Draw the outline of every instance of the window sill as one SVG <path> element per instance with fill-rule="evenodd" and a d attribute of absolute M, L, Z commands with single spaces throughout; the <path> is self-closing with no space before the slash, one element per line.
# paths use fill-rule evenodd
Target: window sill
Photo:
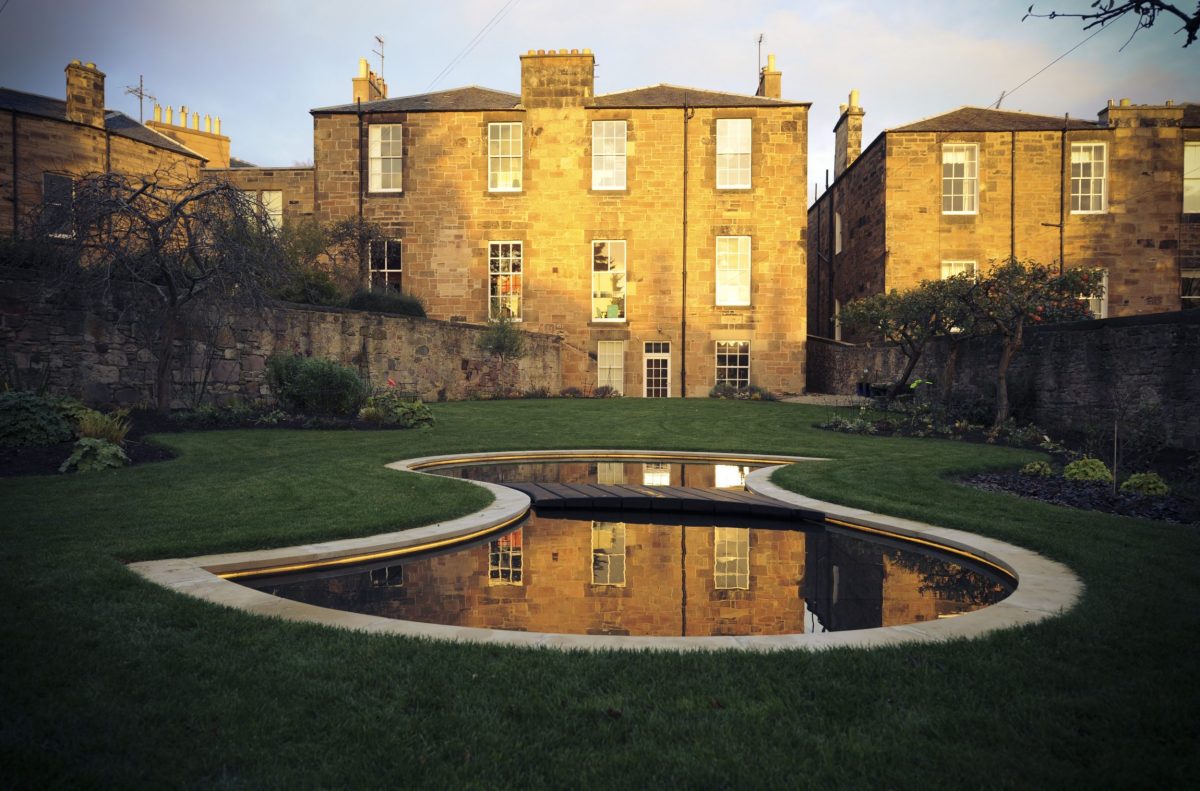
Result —
<path fill-rule="evenodd" d="M 370 190 L 364 193 L 364 197 L 368 198 L 377 197 L 385 197 L 404 196 L 404 189 L 398 190 Z"/>
<path fill-rule="evenodd" d="M 941 212 L 943 216 L 978 216 L 979 212 L 977 211 L 962 211 L 960 212 L 946 211 Z"/>
<path fill-rule="evenodd" d="M 1089 211 L 1077 211 L 1073 210 L 1069 212 L 1073 216 L 1091 216 L 1104 215 L 1109 213 L 1107 209 L 1103 210 Z"/>
<path fill-rule="evenodd" d="M 486 191 L 490 194 L 518 194 L 523 192 L 523 188 L 501 189 L 496 189 L 490 188 Z"/>
<path fill-rule="evenodd" d="M 736 186 L 726 186 L 718 185 L 714 188 L 719 192 L 748 192 L 753 189 L 752 185 Z"/>

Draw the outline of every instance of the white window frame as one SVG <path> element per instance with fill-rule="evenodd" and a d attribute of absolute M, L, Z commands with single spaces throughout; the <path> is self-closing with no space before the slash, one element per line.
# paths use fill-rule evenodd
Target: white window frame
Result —
<path fill-rule="evenodd" d="M 1094 319 L 1100 319 L 1107 318 L 1109 314 L 1108 307 L 1108 299 L 1109 293 L 1108 289 L 1109 279 L 1109 275 L 1107 270 L 1103 270 L 1101 283 L 1102 289 L 1101 295 L 1083 298 L 1087 301 L 1089 311 Z"/>
<path fill-rule="evenodd" d="M 751 236 L 717 236 L 716 241 L 715 303 L 718 306 L 749 306 L 751 302 L 751 281 L 752 273 L 751 250 Z"/>
<path fill-rule="evenodd" d="M 739 389 L 743 389 L 749 386 L 750 356 L 750 340 L 744 340 L 722 341 L 715 341 L 715 385 L 727 384 Z"/>
<path fill-rule="evenodd" d="M 978 168 L 979 146 L 974 143 L 943 143 L 942 148 L 942 215 L 974 215 L 978 213 Z M 961 201 L 961 208 L 955 208 L 955 201 Z M 961 154 L 963 161 L 955 161 Z"/>
<path fill-rule="evenodd" d="M 1181 280 L 1180 284 L 1181 292 L 1181 309 L 1200 308 L 1200 267 L 1185 267 L 1181 269 Z M 1189 289 L 1185 288 L 1186 281 L 1195 281 L 1191 289 L 1194 293 L 1188 293 Z"/>
<path fill-rule="evenodd" d="M 745 490 L 746 475 L 751 471 L 749 466 L 741 465 L 726 465 L 716 464 L 714 468 L 714 488 L 721 489 Z"/>
<path fill-rule="evenodd" d="M 522 241 L 509 240 L 505 241 L 490 241 L 488 249 L 488 320 L 496 320 L 502 317 L 502 308 L 507 307 L 510 314 L 506 317 L 515 322 L 523 321 L 523 245 Z M 512 311 L 512 304 L 515 300 L 516 310 Z M 504 246 L 508 246 L 506 254 Z"/>
<path fill-rule="evenodd" d="M 398 193 L 403 191 L 403 124 L 369 124 L 368 129 L 368 191 L 372 193 Z"/>
<path fill-rule="evenodd" d="M 751 189 L 752 151 L 752 120 L 748 118 L 716 119 L 716 189 Z"/>
<path fill-rule="evenodd" d="M 669 397 L 671 388 L 671 344 L 667 341 L 648 341 L 643 344 L 643 397 L 650 397 L 650 385 L 647 373 L 648 365 L 651 360 L 665 360 L 665 391 L 663 395 L 654 397 Z"/>
<path fill-rule="evenodd" d="M 404 586 L 404 566 L 399 564 L 396 564 L 374 569 L 369 572 L 369 578 L 370 586 L 376 588 L 399 588 Z"/>
<path fill-rule="evenodd" d="M 592 122 L 592 190 L 625 190 L 627 186 L 627 122 L 623 120 L 598 120 Z"/>
<path fill-rule="evenodd" d="M 622 323 L 627 321 L 628 308 L 627 295 L 627 246 L 625 240 L 593 240 L 591 262 L 591 322 Z M 601 246 L 608 246 L 608 268 L 603 270 L 597 269 Z M 613 316 L 613 307 L 619 315 Z"/>
<path fill-rule="evenodd" d="M 378 239 L 368 242 L 368 271 L 369 285 L 372 290 L 392 290 L 402 294 L 403 276 L 403 247 L 401 239 Z M 392 267 L 392 257 L 396 258 L 396 265 Z M 376 284 L 378 274 L 382 287 Z M 396 275 L 393 289 L 393 284 L 391 275 Z"/>
<path fill-rule="evenodd" d="M 488 124 L 488 192 L 520 192 L 523 188 L 523 122 L 494 122 Z M 500 177 L 506 174 L 513 174 L 513 183 L 506 185 L 500 183 Z M 516 166 L 512 168 L 514 161 Z"/>
<path fill-rule="evenodd" d="M 53 229 L 43 224 L 48 235 L 53 238 L 64 239 L 74 238 L 75 232 L 74 192 L 75 179 L 68 174 L 49 172 L 43 172 L 43 186 L 42 213 L 43 221 L 53 213 L 62 215 L 56 219 Z M 52 192 L 67 185 L 70 187 L 69 203 L 65 203 L 56 196 L 52 196 Z"/>
<path fill-rule="evenodd" d="M 611 587 L 624 587 L 626 583 L 626 522 L 610 522 L 592 521 L 591 537 L 592 585 Z"/>
<path fill-rule="evenodd" d="M 599 341 L 597 351 L 598 373 L 597 387 L 610 386 L 616 393 L 624 393 L 624 359 L 625 341 Z"/>
<path fill-rule="evenodd" d="M 669 462 L 647 462 L 642 464 L 642 486 L 671 486 L 671 471 Z"/>
<path fill-rule="evenodd" d="M 1071 179 L 1070 214 L 1103 214 L 1108 212 L 1108 171 L 1107 144 L 1103 142 L 1071 142 L 1070 157 L 1070 171 Z"/>
<path fill-rule="evenodd" d="M 978 279 L 978 269 L 977 262 L 973 260 L 942 260 L 941 265 L 940 273 L 942 281 L 957 275 L 967 273 L 971 275 L 972 279 Z"/>
<path fill-rule="evenodd" d="M 1184 141 L 1183 202 L 1182 213 L 1189 214 L 1200 213 L 1200 141 Z"/>
<path fill-rule="evenodd" d="M 714 527 L 714 585 L 717 590 L 748 590 L 750 586 L 749 574 L 750 534 L 749 528 L 730 527 Z"/>
<path fill-rule="evenodd" d="M 523 528 L 519 528 L 488 543 L 488 584 L 493 586 L 502 585 L 522 586 L 524 581 L 523 542 Z"/>
<path fill-rule="evenodd" d="M 283 225 L 283 192 L 280 190 L 262 190 L 259 194 L 259 200 L 263 208 L 264 214 L 266 218 L 273 228 L 277 230 L 281 229 Z"/>

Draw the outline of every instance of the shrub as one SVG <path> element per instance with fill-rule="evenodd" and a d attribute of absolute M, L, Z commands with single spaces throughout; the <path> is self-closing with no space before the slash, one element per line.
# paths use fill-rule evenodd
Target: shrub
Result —
<path fill-rule="evenodd" d="M 268 359 L 267 374 L 268 382 L 277 399 L 290 410 L 309 415 L 331 415 L 356 416 L 368 397 L 368 388 L 355 369 L 331 361 L 292 355 L 274 355 Z"/>
<path fill-rule="evenodd" d="M 583 397 L 583 393 L 579 388 L 572 386 L 563 388 L 560 392 L 560 397 L 567 398 L 579 398 Z"/>
<path fill-rule="evenodd" d="M 547 388 L 543 387 L 529 389 L 523 393 L 523 397 L 527 399 L 542 399 L 549 398 L 550 394 Z"/>
<path fill-rule="evenodd" d="M 59 468 L 60 474 L 74 470 L 81 473 L 120 467 L 129 463 L 128 457 L 120 446 L 102 438 L 94 437 L 82 437 L 76 443 L 72 453 Z"/>
<path fill-rule="evenodd" d="M 719 399 L 751 400 L 760 401 L 774 401 L 778 398 L 768 390 L 754 385 L 748 385 L 742 388 L 726 383 L 721 383 L 716 385 L 710 390 L 709 397 Z"/>
<path fill-rule="evenodd" d="M 359 310 L 380 313 L 419 317 L 425 317 L 426 313 L 421 301 L 414 296 L 402 294 L 396 291 L 380 289 L 361 289 L 352 294 L 346 302 L 346 307 Z"/>
<path fill-rule="evenodd" d="M 279 299 L 291 302 L 323 306 L 336 306 L 342 304 L 344 300 L 341 292 L 328 271 L 316 266 L 303 266 L 295 269 L 290 275 L 286 283 L 275 292 L 274 296 Z"/>
<path fill-rule="evenodd" d="M 1050 464 L 1044 461 L 1034 461 L 1023 466 L 1020 471 L 1022 475 L 1033 477 L 1052 477 L 1054 473 Z"/>
<path fill-rule="evenodd" d="M 593 392 L 593 398 L 613 398 L 620 397 L 621 393 L 611 386 L 607 385 L 603 385 L 596 388 Z"/>
<path fill-rule="evenodd" d="M 431 411 L 422 401 L 402 398 L 393 390 L 383 390 L 369 397 L 366 405 L 359 413 L 359 418 L 365 421 L 385 425 L 390 425 L 406 429 L 433 424 L 434 419 Z"/>
<path fill-rule="evenodd" d="M 28 392 L 0 392 L 0 447 L 44 446 L 69 441 L 74 435 L 70 424 L 56 408 L 53 400 Z"/>
<path fill-rule="evenodd" d="M 94 411 L 75 398 L 63 396 L 49 398 L 50 402 L 56 410 L 74 426 L 78 426 L 80 421 L 83 416 Z"/>
<path fill-rule="evenodd" d="M 1112 482 L 1112 474 L 1109 468 L 1100 460 L 1088 456 L 1068 464 L 1064 469 L 1064 477 L 1070 480 L 1096 482 Z"/>
<path fill-rule="evenodd" d="M 80 438 L 95 438 L 105 440 L 116 445 L 123 445 L 131 426 L 127 410 L 117 410 L 109 414 L 105 414 L 94 410 L 88 410 L 77 420 L 77 433 Z"/>
<path fill-rule="evenodd" d="M 526 340 L 524 335 L 514 322 L 509 317 L 502 317 L 490 322 L 487 328 L 478 337 L 477 346 L 481 351 L 504 360 L 518 360 L 524 357 L 527 352 Z"/>
<path fill-rule="evenodd" d="M 1157 473 L 1151 472 L 1134 473 L 1120 485 L 1120 491 L 1127 493 L 1134 493 L 1152 496 L 1162 496 L 1170 493 L 1170 489 L 1166 482 Z"/>

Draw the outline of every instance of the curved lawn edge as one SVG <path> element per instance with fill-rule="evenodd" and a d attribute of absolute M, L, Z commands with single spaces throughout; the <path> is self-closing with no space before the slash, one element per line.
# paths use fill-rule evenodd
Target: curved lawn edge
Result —
<path fill-rule="evenodd" d="M 217 575 L 266 567 L 321 562 L 456 539 L 509 525 L 530 511 L 530 498 L 522 492 L 489 482 L 467 481 L 490 491 L 495 500 L 479 511 L 457 519 L 379 535 L 274 549 L 132 563 L 127 567 L 143 577 L 176 592 L 257 615 L 373 633 L 469 643 L 592 651 L 625 650 L 691 651 L 740 650 L 746 651 L 817 650 L 839 647 L 869 647 L 979 636 L 996 630 L 1035 623 L 1066 611 L 1078 601 L 1084 586 L 1069 568 L 1025 549 L 979 535 L 897 518 L 809 498 L 774 485 L 768 478 L 784 464 L 826 460 L 821 458 L 764 454 L 669 451 L 566 449 L 562 450 L 447 454 L 407 459 L 386 464 L 389 469 L 423 475 L 422 468 L 457 462 L 482 462 L 500 457 L 533 460 L 541 457 L 584 459 L 620 455 L 660 458 L 744 461 L 749 457 L 777 464 L 748 474 L 747 490 L 825 513 L 830 517 L 974 552 L 1010 570 L 1019 582 L 1016 591 L 1005 600 L 977 611 L 940 621 L 843 632 L 762 636 L 642 637 L 524 632 L 422 623 L 330 609 L 284 599 L 234 583 Z"/>

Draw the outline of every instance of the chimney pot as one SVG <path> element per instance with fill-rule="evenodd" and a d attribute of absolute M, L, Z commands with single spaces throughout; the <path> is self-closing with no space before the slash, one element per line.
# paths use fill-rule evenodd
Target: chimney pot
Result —
<path fill-rule="evenodd" d="M 546 51 L 543 49 L 538 49 L 537 51 L 537 55 L 545 55 Z"/>
<path fill-rule="evenodd" d="M 199 131 L 199 116 L 198 112 L 193 112 L 192 117 L 191 129 Z"/>
<path fill-rule="evenodd" d="M 768 71 L 776 71 L 775 60 L 775 55 L 769 53 L 766 67 Z"/>
<path fill-rule="evenodd" d="M 1115 103 L 1114 99 L 1111 98 L 1107 100 L 1107 106 L 1109 107 L 1113 107 Z"/>
<path fill-rule="evenodd" d="M 161 123 L 162 119 L 162 107 L 156 103 L 153 109 L 153 120 L 156 122 Z"/>
<path fill-rule="evenodd" d="M 859 108 L 859 93 L 858 89 L 852 89 L 849 94 L 849 107 L 855 109 Z"/>
<path fill-rule="evenodd" d="M 1175 103 L 1173 99 L 1168 99 L 1166 100 L 1165 101 L 1165 106 L 1169 107 L 1174 106 Z"/>
<path fill-rule="evenodd" d="M 91 69 L 95 69 L 97 65 L 93 62 L 87 62 L 84 67 Z"/>
<path fill-rule="evenodd" d="M 578 55 L 580 50 L 576 49 L 571 49 L 570 54 L 574 55 Z"/>
<path fill-rule="evenodd" d="M 1121 98 L 1120 103 L 1120 107 L 1127 107 L 1131 106 L 1131 100 L 1128 98 Z"/>
<path fill-rule="evenodd" d="M 569 51 L 565 48 L 561 48 L 558 50 L 558 54 L 563 55 L 567 55 Z"/>
<path fill-rule="evenodd" d="M 221 120 L 218 116 L 215 120 L 214 134 L 221 135 Z"/>
<path fill-rule="evenodd" d="M 212 120 L 210 115 L 206 114 L 204 117 L 204 131 L 208 133 L 212 133 Z"/>
<path fill-rule="evenodd" d="M 592 53 L 591 49 L 586 48 L 583 50 L 583 54 L 588 55 L 592 54 Z"/>
<path fill-rule="evenodd" d="M 165 123 L 168 125 L 173 125 L 173 110 L 172 106 L 167 106 L 165 116 Z"/>
<path fill-rule="evenodd" d="M 369 70 L 368 63 L 366 58 L 359 58 L 359 78 L 367 78 Z"/>

